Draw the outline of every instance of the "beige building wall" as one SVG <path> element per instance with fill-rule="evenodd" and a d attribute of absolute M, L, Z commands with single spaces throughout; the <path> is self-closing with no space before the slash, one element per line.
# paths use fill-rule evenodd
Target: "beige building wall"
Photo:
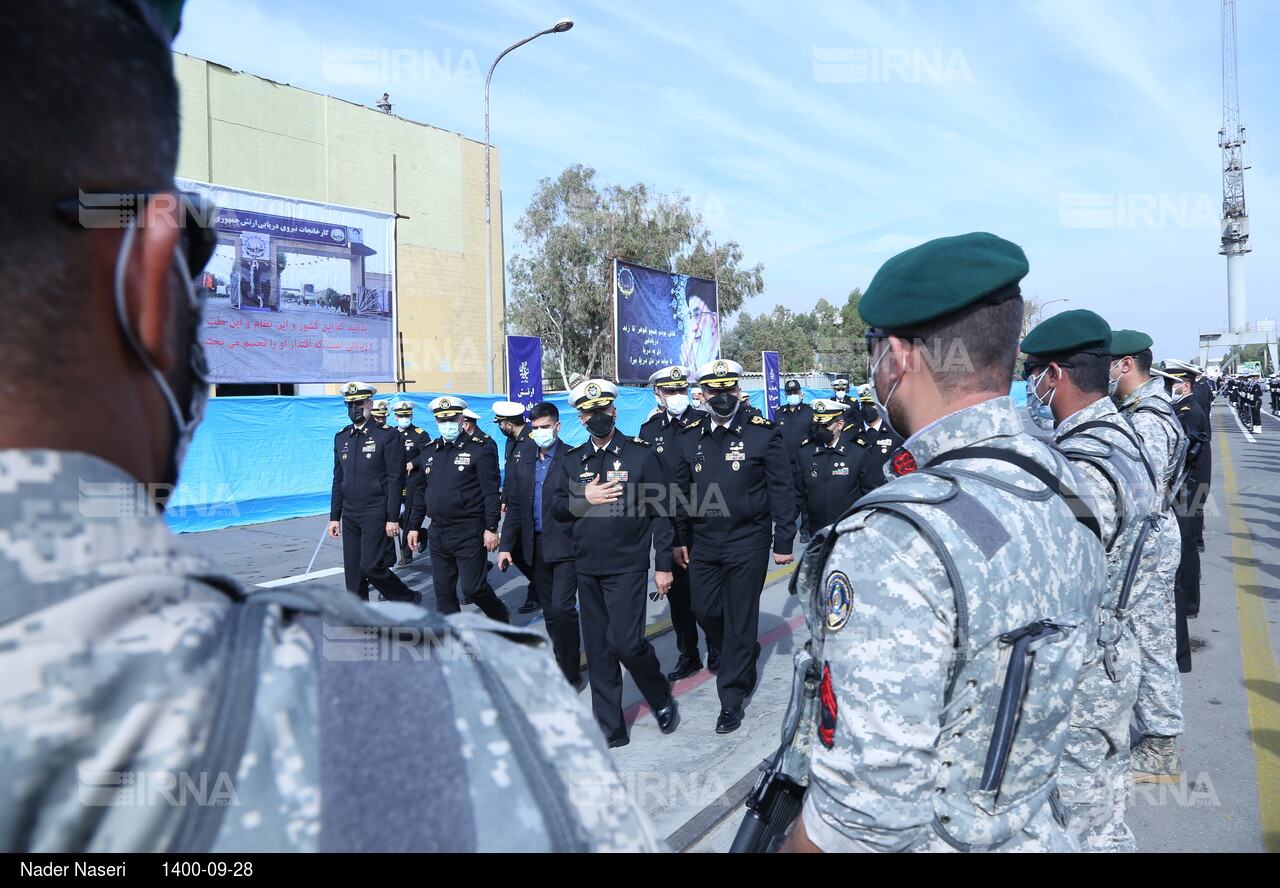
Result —
<path fill-rule="evenodd" d="M 177 175 L 220 185 L 407 216 L 397 221 L 397 327 L 403 338 L 403 371 L 411 391 L 485 392 L 486 388 L 484 176 L 484 143 L 359 105 L 268 80 L 187 55 L 174 54 L 182 111 L 182 138 Z M 492 151 L 493 287 L 494 383 L 500 392 L 504 386 L 503 294 L 504 282 L 498 151 Z M 395 380 L 369 380 L 383 391 L 395 390 Z M 395 192 L 393 201 L 393 155 L 396 159 Z"/>

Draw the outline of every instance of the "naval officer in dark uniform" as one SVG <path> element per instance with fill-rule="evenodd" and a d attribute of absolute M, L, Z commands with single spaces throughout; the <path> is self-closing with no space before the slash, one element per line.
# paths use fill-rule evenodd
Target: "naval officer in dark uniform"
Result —
<path fill-rule="evenodd" d="M 775 413 L 773 422 L 782 433 L 788 456 L 792 461 L 796 475 L 795 481 L 798 490 L 799 482 L 798 454 L 801 442 L 810 437 L 813 415 L 811 407 L 804 403 L 802 388 L 798 380 L 790 379 L 784 385 L 784 402 Z M 807 543 L 810 537 L 809 519 L 803 497 L 798 500 L 799 520 L 799 540 L 802 545 Z"/>
<path fill-rule="evenodd" d="M 590 436 L 587 442 L 566 452 L 564 469 L 554 495 L 552 515 L 558 520 L 572 522 L 580 611 L 589 668 L 593 712 L 611 749 L 630 742 L 622 707 L 623 665 L 652 709 L 662 733 L 673 733 L 679 722 L 678 707 L 652 647 L 645 637 L 646 597 L 651 547 L 658 598 L 670 591 L 675 531 L 671 519 L 662 514 L 666 501 L 659 494 L 665 487 L 665 476 L 654 449 L 641 438 L 628 438 L 615 428 L 617 385 L 603 378 L 582 381 L 570 392 L 570 402 Z"/>
<path fill-rule="evenodd" d="M 798 492 L 815 530 L 834 524 L 858 498 L 857 486 L 861 468 L 867 457 L 866 449 L 855 442 L 856 433 L 847 427 L 845 405 L 834 401 L 818 399 L 812 403 L 812 437 L 803 440 L 798 452 Z"/>
<path fill-rule="evenodd" d="M 414 487 L 421 476 L 412 471 L 412 461 L 431 440 L 430 433 L 413 422 L 414 403 L 406 399 L 396 402 L 392 407 L 394 422 L 393 426 L 401 436 L 404 446 L 404 458 L 407 474 L 404 507 L 402 511 L 401 549 L 398 567 L 405 567 L 412 561 L 413 553 L 407 539 L 409 528 L 407 509 L 411 499 L 410 488 Z"/>
<path fill-rule="evenodd" d="M 445 395 L 432 401 L 429 407 L 436 418 L 439 437 L 425 448 L 413 462 L 415 471 L 423 474 L 410 505 L 410 547 L 421 549 L 423 523 L 428 517 L 432 520 L 425 534 L 429 548 L 436 607 L 441 614 L 455 614 L 461 610 L 456 591 L 460 579 L 464 595 L 492 619 L 509 623 L 509 613 L 487 580 L 487 551 L 496 551 L 499 542 L 498 527 L 500 518 L 496 448 L 490 449 L 481 437 L 462 435 L 459 419 L 467 405 L 463 399 Z"/>
<path fill-rule="evenodd" d="M 1188 440 L 1188 449 L 1184 459 L 1182 476 L 1186 478 L 1177 490 L 1174 511 L 1181 535 L 1181 555 L 1174 583 L 1175 603 L 1178 612 L 1188 618 L 1197 618 L 1200 608 L 1201 565 L 1197 543 L 1201 537 L 1204 520 L 1204 500 L 1207 495 L 1208 482 L 1211 426 L 1207 411 L 1193 393 L 1194 372 L 1181 362 L 1166 360 L 1164 364 L 1165 373 L 1176 378 L 1165 382 L 1173 408 Z M 1190 640 L 1179 631 L 1177 657 L 1181 672 L 1190 672 Z"/>
<path fill-rule="evenodd" d="M 668 483 L 674 483 L 680 450 L 679 435 L 684 426 L 702 416 L 702 412 L 691 405 L 689 395 L 688 369 L 680 365 L 672 365 L 656 371 L 649 379 L 660 408 L 641 425 L 639 436 L 653 447 L 663 467 Z M 673 583 L 667 596 L 678 652 L 678 659 L 673 670 L 666 677 L 674 682 L 694 674 L 703 668 L 698 643 L 698 627 L 692 604 L 687 566 L 673 565 Z M 720 652 L 708 640 L 707 668 L 714 673 L 719 669 Z M 688 545 L 688 541 L 677 541 L 677 545 Z"/>
<path fill-rule="evenodd" d="M 524 404 L 512 401 L 498 401 L 493 404 L 493 420 L 506 439 L 503 460 L 503 479 L 500 495 L 501 510 L 504 516 L 508 513 L 509 498 L 508 491 L 517 453 L 521 445 L 529 441 L 530 427 L 526 421 Z M 528 583 L 525 602 L 517 609 L 519 614 L 530 614 L 542 608 L 537 587 L 536 575 L 531 563 L 527 561 L 521 547 L 516 547 L 511 553 L 511 562 L 525 578 Z"/>
<path fill-rule="evenodd" d="M 866 452 L 867 458 L 862 461 L 856 492 L 857 499 L 886 483 L 885 466 L 894 452 L 904 443 L 904 439 L 891 428 L 886 427 L 870 396 L 870 386 L 868 383 L 860 393 L 858 408 L 862 419 L 862 428 L 854 435 L 854 442 Z"/>
<path fill-rule="evenodd" d="M 391 540 L 399 531 L 400 512 L 406 476 L 399 436 L 370 417 L 371 398 L 377 389 L 365 383 L 349 382 L 341 388 L 352 423 L 337 433 L 334 440 L 334 469 L 328 534 L 334 538 L 342 538 L 346 589 L 366 599 L 370 582 L 386 599 L 419 602 L 421 597 L 408 587 L 385 566 L 384 561 Z"/>
<path fill-rule="evenodd" d="M 705 363 L 697 372 L 709 413 L 683 431 L 677 481 L 684 495 L 676 500 L 681 540 L 691 541 L 689 550 L 677 549 L 677 561 L 688 562 L 694 609 L 700 624 L 721 651 L 721 666 L 717 679 L 721 710 L 716 726 L 717 733 L 729 733 L 741 726 L 746 698 L 752 693 L 757 679 L 759 599 L 770 564 L 790 564 L 796 530 L 796 502 L 793 469 L 780 433 L 770 421 L 757 416 L 746 418 L 738 397 L 742 366 L 735 361 L 717 360 Z"/>

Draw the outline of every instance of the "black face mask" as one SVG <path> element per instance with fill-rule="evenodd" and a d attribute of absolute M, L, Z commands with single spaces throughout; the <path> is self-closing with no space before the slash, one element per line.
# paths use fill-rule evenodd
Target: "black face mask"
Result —
<path fill-rule="evenodd" d="M 711 397 L 707 402 L 711 410 L 718 416 L 723 418 L 729 416 L 733 411 L 735 406 L 740 403 L 737 397 L 729 392 L 719 392 Z"/>
<path fill-rule="evenodd" d="M 615 422 L 615 417 L 602 412 L 595 412 L 590 415 L 585 424 L 587 429 L 592 436 L 598 439 L 602 439 L 608 437 L 614 428 Z"/>
<path fill-rule="evenodd" d="M 862 404 L 860 409 L 863 420 L 869 426 L 879 418 L 879 413 L 873 404 Z"/>
<path fill-rule="evenodd" d="M 829 445 L 834 441 L 836 436 L 834 429 L 828 427 L 814 422 L 811 429 L 813 437 L 825 445 Z"/>
<path fill-rule="evenodd" d="M 355 403 L 347 405 L 348 414 L 353 424 L 358 425 L 365 421 L 365 417 L 363 408 L 363 404 Z"/>

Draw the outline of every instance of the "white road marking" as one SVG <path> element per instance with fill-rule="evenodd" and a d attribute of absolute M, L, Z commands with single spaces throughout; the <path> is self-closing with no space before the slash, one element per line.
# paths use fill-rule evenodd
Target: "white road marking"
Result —
<path fill-rule="evenodd" d="M 1254 436 L 1250 432 L 1246 430 L 1239 417 L 1239 415 L 1236 409 L 1232 408 L 1228 402 L 1226 405 L 1228 410 L 1234 419 L 1237 425 L 1247 440 L 1251 443 L 1256 443 Z"/>
<path fill-rule="evenodd" d="M 274 588 L 298 583 L 313 579 L 321 578 L 342 573 L 345 568 L 339 567 L 315 571 L 309 574 L 303 574 L 274 580 L 256 584 L 258 587 L 269 588 Z"/>

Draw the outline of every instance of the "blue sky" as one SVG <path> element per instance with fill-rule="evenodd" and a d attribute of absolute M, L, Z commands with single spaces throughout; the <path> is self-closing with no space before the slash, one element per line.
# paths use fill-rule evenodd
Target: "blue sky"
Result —
<path fill-rule="evenodd" d="M 555 176 L 571 162 L 594 166 L 602 183 L 645 184 L 690 196 L 718 237 L 739 241 L 749 262 L 764 262 L 767 290 L 745 310 L 809 309 L 822 297 L 837 303 L 895 253 L 931 238 L 976 230 L 993 231 L 1024 246 L 1031 263 L 1023 292 L 1043 301 L 1070 298 L 1047 309 L 1092 308 L 1113 324 L 1151 333 L 1157 358 L 1196 355 L 1198 331 L 1226 324 L 1226 260 L 1217 254 L 1222 189 L 1217 131 L 1222 124 L 1220 3 L 1215 0 L 976 0 L 779 3 L 472 0 L 466 3 L 189 0 L 175 49 L 295 86 L 372 105 L 385 90 L 404 117 L 484 140 L 483 79 L 493 58 L 507 46 L 567 16 L 576 22 L 568 33 L 546 35 L 506 56 L 495 72 L 491 93 L 491 134 L 501 149 L 507 253 L 519 248 L 514 225 L 540 178 Z M 1246 186 L 1253 252 L 1245 259 L 1249 320 L 1280 316 L 1280 68 L 1280 3 L 1240 0 L 1237 4 L 1241 117 L 1248 135 Z"/>

